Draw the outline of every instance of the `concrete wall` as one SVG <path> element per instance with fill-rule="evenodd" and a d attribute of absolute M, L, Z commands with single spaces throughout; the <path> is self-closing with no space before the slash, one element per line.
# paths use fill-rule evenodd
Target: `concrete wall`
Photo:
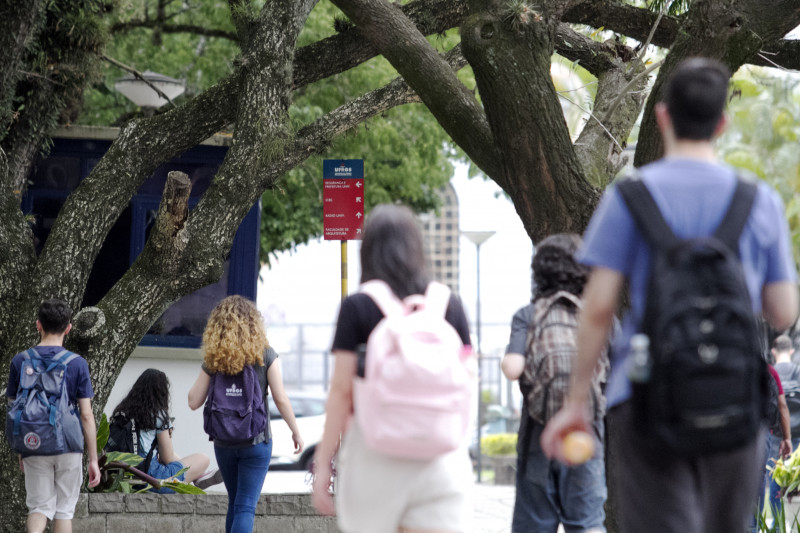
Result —
<path fill-rule="evenodd" d="M 101 493 L 97 494 L 81 494 L 73 521 L 73 531 L 97 533 L 215 533 L 224 532 L 225 517 L 227 508 L 227 495 L 138 494 Z M 310 494 L 267 494 L 260 497 L 256 512 L 254 533 L 280 533 L 284 532 L 303 533 L 338 533 L 335 518 L 318 516 L 311 503 Z"/>

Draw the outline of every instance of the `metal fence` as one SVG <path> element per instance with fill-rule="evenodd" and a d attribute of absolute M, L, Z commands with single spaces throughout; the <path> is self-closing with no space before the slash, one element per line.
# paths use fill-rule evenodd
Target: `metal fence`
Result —
<path fill-rule="evenodd" d="M 271 324 L 268 329 L 268 337 L 272 346 L 279 353 L 285 387 L 290 389 L 316 391 L 327 391 L 329 381 L 333 368 L 333 358 L 330 353 L 334 329 L 334 324 Z M 500 369 L 500 362 L 505 351 L 509 333 L 509 323 L 481 323 L 481 330 L 483 354 L 481 368 L 481 380 L 484 397 L 489 397 L 494 402 L 514 408 L 519 406 L 519 397 L 518 388 L 504 378 Z"/>

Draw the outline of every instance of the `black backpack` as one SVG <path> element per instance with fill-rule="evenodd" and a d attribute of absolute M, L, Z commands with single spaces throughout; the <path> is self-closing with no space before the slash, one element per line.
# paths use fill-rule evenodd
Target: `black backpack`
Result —
<path fill-rule="evenodd" d="M 791 379 L 784 384 L 784 393 L 790 416 L 790 422 L 792 438 L 795 439 L 800 436 L 800 383 Z"/>
<path fill-rule="evenodd" d="M 139 431 L 133 418 L 128 419 L 124 413 L 119 413 L 111 419 L 109 426 L 109 436 L 104 450 L 108 452 L 110 451 L 139 454 Z M 157 440 L 155 437 L 146 457 L 135 467 L 141 471 L 147 473 L 153 457 L 154 451 L 157 445 Z"/>
<path fill-rule="evenodd" d="M 646 382 L 632 383 L 633 415 L 640 436 L 654 448 L 685 456 L 691 456 L 736 448 L 755 438 L 766 415 L 770 376 L 761 355 L 759 332 L 738 254 L 738 240 L 748 218 L 757 190 L 756 185 L 739 179 L 730 205 L 714 236 L 679 239 L 664 220 L 654 199 L 641 179 L 631 178 L 620 183 L 618 189 L 651 252 L 651 261 L 644 317 L 640 329 L 650 340 L 651 374 Z"/>

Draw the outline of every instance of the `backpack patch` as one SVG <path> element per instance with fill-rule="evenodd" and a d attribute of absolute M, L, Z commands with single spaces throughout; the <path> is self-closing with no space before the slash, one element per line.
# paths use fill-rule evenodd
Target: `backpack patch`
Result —
<path fill-rule="evenodd" d="M 251 441 L 266 429 L 267 415 L 263 393 L 255 369 L 247 364 L 239 374 L 231 375 L 216 373 L 212 375 L 204 410 L 204 429 L 210 439 L 233 443 Z"/>
<path fill-rule="evenodd" d="M 66 386 L 66 369 L 68 364 L 78 356 L 66 350 L 61 351 L 47 362 L 32 348 L 22 353 L 24 357 L 20 369 L 20 378 L 15 399 L 8 410 L 6 420 L 6 435 L 12 448 L 18 453 L 25 455 L 55 455 L 74 452 L 82 452 L 84 445 L 83 433 L 77 406 L 70 403 Z"/>
<path fill-rule="evenodd" d="M 385 316 L 368 336 L 364 377 L 356 377 L 354 384 L 354 412 L 368 447 L 389 456 L 414 459 L 430 459 L 456 449 L 466 441 L 471 401 L 474 396 L 476 370 L 474 358 L 470 357 L 454 327 L 444 319 L 450 298 L 450 289 L 439 283 L 430 283 L 424 295 L 412 295 L 400 301 L 385 282 L 374 280 L 361 285 L 360 291 L 370 296 Z"/>
<path fill-rule="evenodd" d="M 713 236 L 679 239 L 669 227 L 644 183 L 639 179 L 629 179 L 619 184 L 618 189 L 651 251 L 651 261 L 645 310 L 640 330 L 649 337 L 651 370 L 649 379 L 632 383 L 633 412 L 636 426 L 647 442 L 675 453 L 689 456 L 735 448 L 755 438 L 766 413 L 771 377 L 761 356 L 759 331 L 738 254 L 738 240 L 748 218 L 757 189 L 755 185 L 739 180 L 731 203 L 718 229 Z"/>

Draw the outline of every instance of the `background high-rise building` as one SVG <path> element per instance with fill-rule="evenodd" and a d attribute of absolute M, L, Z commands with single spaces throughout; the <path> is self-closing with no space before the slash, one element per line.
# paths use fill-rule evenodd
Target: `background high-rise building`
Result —
<path fill-rule="evenodd" d="M 443 201 L 438 213 L 432 212 L 420 217 L 422 224 L 425 252 L 430 264 L 430 270 L 433 279 L 447 285 L 454 293 L 459 294 L 459 206 L 456 192 L 452 185 L 449 183 L 438 191 Z"/>

